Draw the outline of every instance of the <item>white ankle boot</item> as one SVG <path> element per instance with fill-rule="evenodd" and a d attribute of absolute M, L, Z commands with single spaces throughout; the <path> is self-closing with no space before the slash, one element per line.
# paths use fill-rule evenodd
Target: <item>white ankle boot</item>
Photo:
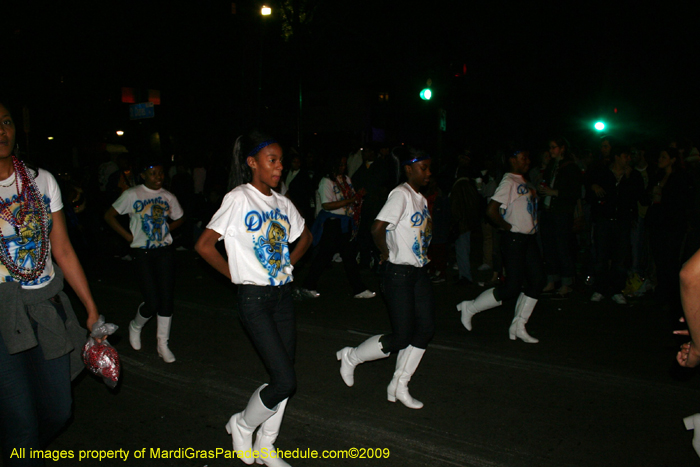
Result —
<path fill-rule="evenodd" d="M 483 292 L 474 300 L 468 301 L 464 301 L 457 305 L 457 309 L 461 312 L 461 321 L 463 325 L 467 330 L 472 331 L 472 326 L 471 321 L 473 316 L 478 313 L 501 305 L 502 301 L 497 301 L 494 296 L 494 287 Z"/>
<path fill-rule="evenodd" d="M 175 357 L 168 347 L 168 343 L 170 332 L 172 317 L 157 316 L 157 350 L 160 357 L 167 363 L 171 363 L 176 361 Z"/>
<path fill-rule="evenodd" d="M 275 410 L 270 410 L 265 406 L 260 398 L 260 391 L 268 384 L 263 384 L 254 393 L 251 397 L 244 411 L 238 413 L 233 415 L 225 426 L 228 433 L 232 436 L 233 450 L 240 454 L 239 459 L 246 464 L 251 465 L 256 461 L 253 455 L 253 449 L 252 436 L 256 428 L 275 414 Z"/>
<path fill-rule="evenodd" d="M 700 413 L 699 413 L 684 418 L 684 423 L 687 430 L 695 430 L 692 444 L 697 454 L 700 456 Z"/>
<path fill-rule="evenodd" d="M 262 423 L 257 433 L 253 449 L 260 455 L 255 461 L 259 464 L 266 465 L 269 467 L 292 467 L 286 462 L 277 456 L 276 450 L 274 444 L 278 436 L 288 400 L 286 399 L 278 404 L 276 412 L 272 416 Z"/>
<path fill-rule="evenodd" d="M 381 335 L 376 335 L 371 337 L 355 348 L 350 347 L 346 347 L 336 352 L 337 360 L 341 361 L 340 375 L 347 386 L 352 387 L 354 383 L 354 370 L 357 365 L 364 362 L 388 357 L 389 353 L 382 352 L 382 345 L 380 341 Z"/>
<path fill-rule="evenodd" d="M 143 301 L 139 306 L 136 314 L 134 320 L 131 321 L 129 325 L 129 340 L 130 344 L 134 350 L 141 350 L 141 341 L 140 337 L 141 331 L 143 327 L 151 318 L 144 318 L 140 313 L 141 308 L 146 304 Z"/>
<path fill-rule="evenodd" d="M 538 339 L 534 338 L 528 334 L 525 328 L 525 325 L 531 315 L 538 300 L 527 296 L 523 293 L 521 293 L 516 303 L 515 312 L 515 316 L 509 329 L 509 336 L 511 340 L 516 340 L 517 337 L 527 343 L 539 343 Z"/>
<path fill-rule="evenodd" d="M 413 398 L 408 391 L 408 383 L 415 372 L 426 349 L 420 349 L 410 345 L 398 353 L 395 373 L 387 389 L 387 399 L 391 402 L 395 402 L 398 398 L 406 407 L 414 409 L 419 409 L 423 407 L 423 403 Z"/>

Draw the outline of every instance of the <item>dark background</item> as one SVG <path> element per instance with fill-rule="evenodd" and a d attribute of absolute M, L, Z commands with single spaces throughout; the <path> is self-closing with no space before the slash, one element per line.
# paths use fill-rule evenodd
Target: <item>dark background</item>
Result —
<path fill-rule="evenodd" d="M 264 18 L 258 13 L 262 2 L 237 1 L 233 15 L 231 1 L 155 2 L 16 2 L 4 6 L 0 18 L 4 46 L 0 93 L 13 104 L 16 119 L 26 105 L 30 116 L 29 140 L 21 130 L 17 139 L 32 151 L 66 157 L 76 148 L 86 154 L 108 141 L 152 148 L 149 137 L 157 131 L 162 153 L 228 152 L 235 135 L 259 123 L 290 143 L 320 149 L 327 153 L 377 138 L 420 145 L 444 154 L 468 144 L 485 153 L 510 142 L 538 149 L 550 135 L 564 133 L 577 147 L 597 147 L 592 125 L 598 118 L 608 122 L 608 132 L 626 141 L 664 144 L 672 139 L 697 137 L 699 100 L 694 64 L 699 52 L 695 5 L 679 6 L 672 3 L 474 2 L 447 0 L 440 2 L 303 0 L 269 1 L 274 15 Z M 121 103 L 121 87 L 133 87 L 139 94 L 156 88 L 162 97 L 154 119 L 129 122 L 128 105 Z M 430 78 L 435 98 L 421 102 L 419 92 Z M 438 109 L 446 110 L 447 132 L 438 134 Z M 300 78 L 304 97 L 300 133 L 298 117 Z M 123 129 L 127 135 L 117 142 L 116 129 Z M 300 12 L 298 24 L 292 11 L 295 4 Z"/>

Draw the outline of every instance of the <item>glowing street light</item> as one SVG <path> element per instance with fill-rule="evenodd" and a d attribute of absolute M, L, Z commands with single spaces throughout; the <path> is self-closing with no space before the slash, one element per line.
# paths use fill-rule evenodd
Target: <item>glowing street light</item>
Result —
<path fill-rule="evenodd" d="M 124 135 L 124 131 L 120 130 L 117 130 L 116 133 L 118 136 L 122 136 Z"/>
<path fill-rule="evenodd" d="M 272 15 L 271 14 L 271 8 L 265 5 L 263 5 L 261 9 L 261 15 L 266 16 Z"/>
<path fill-rule="evenodd" d="M 50 140 L 54 140 L 54 137 L 52 136 L 50 136 L 46 139 Z"/>
<path fill-rule="evenodd" d="M 605 122 L 599 121 L 594 124 L 594 128 L 598 131 L 603 131 L 605 128 L 605 124 L 603 123 Z"/>
<path fill-rule="evenodd" d="M 420 95 L 421 99 L 426 100 L 430 100 L 432 96 L 432 92 L 430 88 L 423 88 L 425 89 L 421 90 Z"/>

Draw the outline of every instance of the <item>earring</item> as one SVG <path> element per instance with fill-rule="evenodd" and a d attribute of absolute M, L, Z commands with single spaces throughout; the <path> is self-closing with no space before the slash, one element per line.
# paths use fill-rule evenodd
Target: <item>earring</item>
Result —
<path fill-rule="evenodd" d="M 19 158 L 20 151 L 19 149 L 19 145 L 20 144 L 16 143 L 15 149 L 13 153 L 15 157 Z"/>

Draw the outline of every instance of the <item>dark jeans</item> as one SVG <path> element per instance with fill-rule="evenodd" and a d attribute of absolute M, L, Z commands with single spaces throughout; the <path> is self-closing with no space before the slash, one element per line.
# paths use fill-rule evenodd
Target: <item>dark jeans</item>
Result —
<path fill-rule="evenodd" d="M 323 226 L 323 233 L 310 266 L 310 270 L 304 282 L 304 288 L 316 291 L 318 282 L 325 269 L 332 260 L 333 256 L 337 251 L 340 254 L 347 279 L 350 284 L 353 295 L 363 292 L 366 288 L 361 279 L 359 267 L 356 260 L 358 240 L 350 241 L 351 237 L 351 232 L 343 233 L 341 227 L 341 221 L 337 219 L 328 219 Z"/>
<path fill-rule="evenodd" d="M 294 394 L 297 385 L 294 364 L 296 341 L 296 330 L 292 294 L 292 283 L 279 286 L 238 285 L 238 311 L 241 322 L 250 337 L 270 376 L 270 384 L 260 392 L 260 397 L 265 406 L 272 409 L 280 402 Z"/>
<path fill-rule="evenodd" d="M 556 282 L 556 280 L 561 279 L 563 285 L 572 285 L 575 274 L 575 265 L 572 253 L 571 242 L 573 234 L 573 213 L 567 212 L 551 212 L 546 210 L 541 212 L 540 219 L 540 228 L 542 243 L 545 269 L 550 282 Z"/>
<path fill-rule="evenodd" d="M 505 272 L 505 282 L 494 289 L 494 297 L 499 301 L 504 301 L 515 298 L 522 292 L 530 298 L 538 299 L 545 284 L 545 277 L 543 265 L 537 241 L 536 235 L 531 235 L 507 232 L 501 232 L 500 243 Z"/>
<path fill-rule="evenodd" d="M 421 268 L 405 265 L 396 265 L 386 261 L 382 267 L 382 279 L 381 286 L 388 308 L 392 330 L 392 334 L 384 335 L 381 339 L 384 353 L 393 353 L 403 349 L 410 345 L 424 350 L 434 335 L 435 325 L 434 299 L 431 282 L 427 273 L 427 265 Z"/>
<path fill-rule="evenodd" d="M 45 359 L 40 345 L 26 351 L 10 355 L 0 334 L 0 430 L 2 442 L 3 465 L 7 467 L 24 466 L 44 466 L 43 459 L 29 459 L 30 449 L 45 449 L 48 444 L 67 422 L 71 416 L 71 407 L 72 403 L 69 354 L 50 360 Z M 25 448 L 25 460 L 10 456 L 14 448 Z"/>
<path fill-rule="evenodd" d="M 168 317 L 173 315 L 174 301 L 175 268 L 174 253 L 172 246 L 153 249 L 132 249 L 139 278 L 139 286 L 145 302 L 140 312 L 144 318 L 150 318 L 154 313 L 159 316 Z"/>
<path fill-rule="evenodd" d="M 668 304 L 671 308 L 672 316 L 676 318 L 681 310 L 680 293 L 680 280 L 679 275 L 682 265 L 681 257 L 686 230 L 684 226 L 664 226 L 656 224 L 650 228 L 650 240 L 653 257 L 656 267 L 657 286 L 656 291 L 656 297 L 660 302 Z"/>
<path fill-rule="evenodd" d="M 610 295 L 621 294 L 627 280 L 627 271 L 625 264 L 631 250 L 631 243 L 630 236 L 631 222 L 623 220 L 597 220 L 593 227 L 593 237 L 595 252 L 595 278 L 594 291 L 604 295 Z"/>

